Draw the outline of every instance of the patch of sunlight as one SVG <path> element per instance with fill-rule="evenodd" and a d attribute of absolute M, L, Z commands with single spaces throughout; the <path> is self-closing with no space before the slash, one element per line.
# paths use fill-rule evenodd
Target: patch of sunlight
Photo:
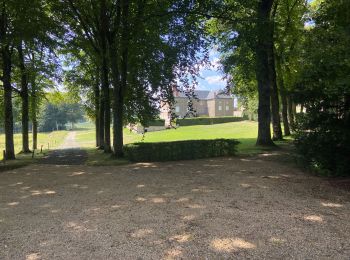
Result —
<path fill-rule="evenodd" d="M 323 218 L 321 216 L 313 215 L 306 215 L 308 216 L 304 216 L 304 220 L 310 221 L 312 222 L 316 222 L 320 223 L 323 222 Z"/>
<path fill-rule="evenodd" d="M 96 231 L 96 229 L 91 229 L 87 228 L 84 226 L 75 222 L 72 221 L 67 223 L 66 227 L 75 231 L 81 232 L 82 231 Z M 89 222 L 87 221 L 83 222 L 85 223 Z"/>
<path fill-rule="evenodd" d="M 338 208 L 343 207 L 343 205 L 336 203 L 328 203 L 322 202 L 321 205 L 325 207 L 331 207 Z"/>
<path fill-rule="evenodd" d="M 225 238 L 221 239 L 217 238 L 212 240 L 210 245 L 215 251 L 224 252 L 228 252 L 228 253 L 239 250 L 240 249 L 252 249 L 256 248 L 256 245 L 239 238 Z"/>
<path fill-rule="evenodd" d="M 26 260 L 39 260 L 41 258 L 39 253 L 33 253 L 26 255 Z"/>
<path fill-rule="evenodd" d="M 9 206 L 15 206 L 19 204 L 19 202 L 11 202 L 6 204 Z"/>
<path fill-rule="evenodd" d="M 153 168 L 158 167 L 153 163 L 137 163 L 136 165 L 140 166 L 144 168 Z"/>
<path fill-rule="evenodd" d="M 205 206 L 198 204 L 190 204 L 186 206 L 193 209 L 204 209 L 205 207 Z"/>
<path fill-rule="evenodd" d="M 18 185 L 22 185 L 24 183 L 22 182 L 18 182 L 13 184 L 11 184 L 7 186 L 13 187 Z"/>
<path fill-rule="evenodd" d="M 79 172 L 74 172 L 68 176 L 71 176 L 69 177 L 77 176 L 85 174 L 86 173 L 81 171 Z"/>
<path fill-rule="evenodd" d="M 160 197 L 155 197 L 157 198 L 153 198 L 150 200 L 154 203 L 165 203 L 165 199 Z"/>
<path fill-rule="evenodd" d="M 195 219 L 197 217 L 194 215 L 185 215 L 187 216 L 183 216 L 182 219 L 186 221 L 190 221 Z"/>
<path fill-rule="evenodd" d="M 180 235 L 175 235 L 170 238 L 171 241 L 175 241 L 179 243 L 183 243 L 187 242 L 191 239 L 191 235 L 189 234 L 182 234 Z"/>
<path fill-rule="evenodd" d="M 48 190 L 46 189 L 41 191 L 39 190 L 32 190 L 30 191 L 32 196 L 45 195 L 49 195 L 56 194 L 56 192 L 52 190 Z"/>
<path fill-rule="evenodd" d="M 131 234 L 131 237 L 136 238 L 143 238 L 154 233 L 155 232 L 151 229 L 139 229 L 135 231 Z"/>

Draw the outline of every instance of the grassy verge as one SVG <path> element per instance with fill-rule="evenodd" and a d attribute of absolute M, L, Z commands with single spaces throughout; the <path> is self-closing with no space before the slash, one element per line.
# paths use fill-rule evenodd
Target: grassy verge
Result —
<path fill-rule="evenodd" d="M 88 154 L 88 158 L 85 164 L 91 166 L 115 166 L 124 165 L 130 163 L 127 159 L 117 159 L 112 157 L 111 154 L 107 154 L 100 150 L 98 150 L 94 148 L 87 148 L 84 150 L 86 150 Z"/>
<path fill-rule="evenodd" d="M 14 137 L 15 150 L 16 156 L 16 160 L 12 160 L 3 162 L 3 154 L 2 152 L 5 148 L 5 139 L 4 134 L 0 135 L 0 147 L 1 151 L 0 158 L 1 162 L 0 163 L 0 171 L 21 167 L 29 164 L 34 162 L 40 158 L 48 152 L 48 150 L 54 149 L 60 146 L 63 142 L 68 131 L 55 131 L 48 133 L 38 133 L 38 150 L 35 151 L 34 158 L 32 158 L 32 154 L 22 154 L 20 153 L 22 146 L 22 139 L 21 134 L 15 134 Z M 30 148 L 32 145 L 32 137 L 30 134 Z M 40 151 L 41 145 L 43 148 L 43 152 L 41 155 Z"/>

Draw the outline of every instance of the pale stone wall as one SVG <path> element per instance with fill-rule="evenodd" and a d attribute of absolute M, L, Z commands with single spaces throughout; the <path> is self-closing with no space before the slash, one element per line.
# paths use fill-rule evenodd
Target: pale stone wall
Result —
<path fill-rule="evenodd" d="M 193 102 L 194 108 L 196 111 L 198 116 L 208 116 L 208 105 L 206 100 L 194 100 Z"/>
<path fill-rule="evenodd" d="M 207 100 L 208 108 L 208 116 L 211 117 L 215 117 L 216 115 L 216 100 L 214 99 L 210 100 Z"/>
<path fill-rule="evenodd" d="M 233 99 L 221 98 L 214 98 L 216 99 L 204 100 L 193 100 L 193 104 L 198 116 L 207 116 L 211 117 L 228 116 L 234 116 L 234 106 Z M 184 117 L 187 113 L 188 107 L 188 99 L 183 97 L 175 97 L 174 111 L 180 118 Z M 168 122 L 170 119 L 170 114 L 169 107 L 170 106 L 166 105 L 161 109 L 160 118 L 164 119 Z M 166 126 L 168 123 L 166 121 Z"/>
<path fill-rule="evenodd" d="M 232 116 L 234 115 L 234 111 L 233 100 L 231 99 L 215 99 L 215 115 L 216 117 L 227 116 Z"/>

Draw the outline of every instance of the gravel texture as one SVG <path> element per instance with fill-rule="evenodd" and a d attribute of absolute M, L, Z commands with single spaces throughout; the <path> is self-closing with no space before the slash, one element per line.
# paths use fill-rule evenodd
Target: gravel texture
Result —
<path fill-rule="evenodd" d="M 39 164 L 43 164 L 66 165 L 82 165 L 87 160 L 88 156 L 86 151 L 82 149 L 79 148 L 79 144 L 77 143 L 75 139 L 76 133 L 74 130 L 73 132 L 69 132 L 61 146 L 58 149 L 50 151 L 48 154 L 39 161 Z"/>
<path fill-rule="evenodd" d="M 23 168 L 0 173 L 0 259 L 199 259 L 350 259 L 350 192 L 328 184 L 328 180 L 307 175 L 289 164 L 261 158 L 243 158 L 237 157 L 163 163 L 144 163 L 115 167 L 102 167 L 50 165 L 33 165 Z"/>

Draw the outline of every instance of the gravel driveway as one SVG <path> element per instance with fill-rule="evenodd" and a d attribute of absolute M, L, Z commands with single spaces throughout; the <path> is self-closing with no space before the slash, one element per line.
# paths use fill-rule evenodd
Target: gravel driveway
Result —
<path fill-rule="evenodd" d="M 187 259 L 350 259 L 350 195 L 348 191 L 334 187 L 327 180 L 306 175 L 292 165 L 259 158 L 241 158 L 237 157 L 177 162 L 135 164 L 117 167 L 95 167 L 72 165 L 36 165 L 0 173 L 0 259 Z"/>

